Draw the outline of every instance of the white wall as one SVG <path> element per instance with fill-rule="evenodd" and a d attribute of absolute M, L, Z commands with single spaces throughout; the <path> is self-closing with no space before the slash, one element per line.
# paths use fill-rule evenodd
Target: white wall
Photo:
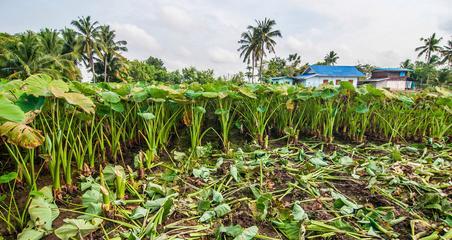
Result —
<path fill-rule="evenodd" d="M 389 81 L 384 81 L 376 82 L 375 86 L 378 88 L 388 88 L 392 90 L 405 90 L 406 88 L 406 81 L 399 81 L 391 80 Z"/>
<path fill-rule="evenodd" d="M 336 86 L 336 81 L 336 80 L 345 81 L 353 80 L 353 86 L 356 87 L 357 87 L 358 79 L 357 77 L 346 77 L 348 78 L 340 77 L 314 77 L 306 79 L 305 84 L 306 87 L 318 87 L 322 85 L 324 80 L 329 80 L 327 81 L 332 82 L 332 84 Z M 338 87 L 340 85 L 338 84 L 337 84 Z"/>

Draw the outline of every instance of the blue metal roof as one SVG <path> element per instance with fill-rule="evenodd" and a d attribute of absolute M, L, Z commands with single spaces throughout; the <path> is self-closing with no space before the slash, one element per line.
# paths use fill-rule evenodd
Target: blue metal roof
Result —
<path fill-rule="evenodd" d="M 412 72 L 414 70 L 403 68 L 375 68 L 374 71 L 387 71 L 402 72 L 407 71 L 408 73 L 408 71 Z"/>
<path fill-rule="evenodd" d="M 354 66 L 339 66 L 319 65 L 312 65 L 304 72 L 306 73 L 296 76 L 302 78 L 310 76 L 313 74 L 317 74 L 318 76 L 343 77 L 364 77 L 365 75 L 361 72 Z"/>

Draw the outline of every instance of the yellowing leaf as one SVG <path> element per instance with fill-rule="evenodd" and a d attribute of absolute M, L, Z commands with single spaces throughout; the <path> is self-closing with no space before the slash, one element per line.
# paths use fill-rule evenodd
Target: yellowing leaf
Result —
<path fill-rule="evenodd" d="M 73 105 L 75 105 L 79 107 L 88 113 L 94 113 L 95 111 L 95 106 L 91 99 L 82 94 L 78 93 L 64 93 L 62 96 L 67 102 Z"/>
<path fill-rule="evenodd" d="M 44 142 L 44 138 L 39 130 L 33 129 L 33 128 L 22 123 L 6 122 L 0 126 L 0 136 L 3 136 L 7 137 L 8 142 L 25 148 L 31 149 L 35 148 L 39 146 Z"/>

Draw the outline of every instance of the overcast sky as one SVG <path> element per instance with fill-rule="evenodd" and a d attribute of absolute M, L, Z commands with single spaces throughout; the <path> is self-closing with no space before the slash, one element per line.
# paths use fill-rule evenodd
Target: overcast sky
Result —
<path fill-rule="evenodd" d="M 255 19 L 271 18 L 276 20 L 277 28 L 281 30 L 283 38 L 277 40 L 276 55 L 284 58 L 290 53 L 300 53 L 303 61 L 312 63 L 321 60 L 328 51 L 335 50 L 340 57 L 338 65 L 354 65 L 360 63 L 368 63 L 382 67 L 398 66 L 401 61 L 407 58 L 415 58 L 414 48 L 420 45 L 419 38 L 435 32 L 446 39 L 450 39 L 452 35 L 452 0 L 284 0 L 137 0 L 131 1 L 121 0 L 32 0 L 28 1 L 10 0 L 0 0 L 0 31 L 14 33 L 50 27 L 59 29 L 69 25 L 70 21 L 80 16 L 90 15 L 103 24 L 109 24 L 117 31 L 118 39 L 127 40 L 129 51 L 124 55 L 134 59 L 144 59 L 151 55 L 161 58 L 170 69 L 192 66 L 202 69 L 214 69 L 217 74 L 234 73 L 246 69 L 237 52 L 239 35 L 244 31 L 247 25 L 254 24 Z"/>

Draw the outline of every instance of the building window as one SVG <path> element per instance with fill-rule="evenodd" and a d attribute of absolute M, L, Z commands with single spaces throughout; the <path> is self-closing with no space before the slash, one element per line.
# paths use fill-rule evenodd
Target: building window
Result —
<path fill-rule="evenodd" d="M 336 81 L 336 85 L 340 85 L 341 80 L 337 79 Z"/>
<path fill-rule="evenodd" d="M 326 79 L 324 79 L 323 82 L 323 84 L 328 84 L 330 82 Z"/>

